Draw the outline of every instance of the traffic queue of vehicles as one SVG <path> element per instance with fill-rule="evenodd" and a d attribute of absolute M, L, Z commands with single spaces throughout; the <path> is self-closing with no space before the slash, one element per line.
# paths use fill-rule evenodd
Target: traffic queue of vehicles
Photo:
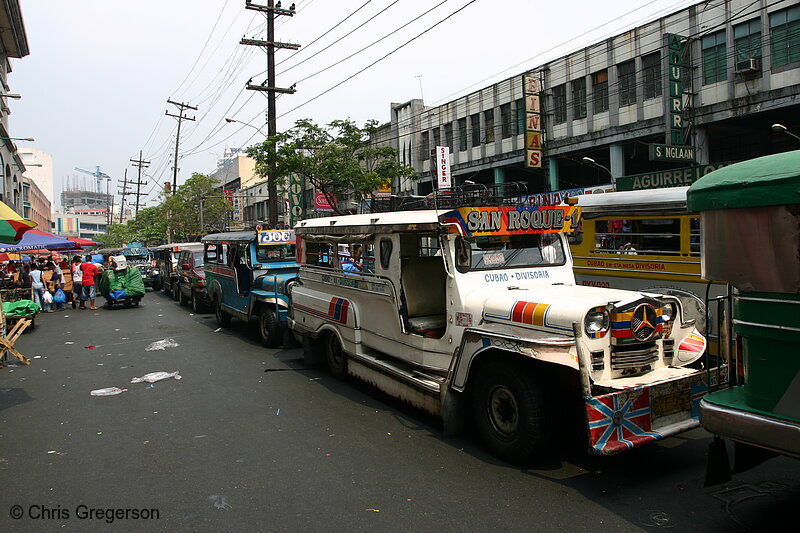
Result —
<path fill-rule="evenodd" d="M 206 235 L 201 244 L 171 245 L 164 249 L 163 265 L 173 262 L 168 292 L 197 310 L 211 307 L 221 328 L 233 320 L 255 321 L 264 346 L 279 347 L 291 335 L 302 343 L 307 363 L 324 363 L 336 378 L 356 377 L 395 397 L 442 418 L 448 434 L 474 427 L 489 452 L 512 463 L 525 463 L 547 452 L 556 436 L 579 435 L 593 454 L 612 455 L 700 426 L 700 411 L 712 412 L 704 396 L 727 387 L 740 350 L 726 327 L 718 327 L 713 358 L 707 349 L 706 327 L 732 314 L 708 312 L 698 271 L 700 235 L 698 217 L 686 209 L 686 189 L 672 192 L 680 198 L 669 209 L 621 197 L 586 202 L 590 216 L 583 220 L 580 205 L 554 206 L 498 205 L 352 215 L 300 221 L 294 230 L 248 231 Z M 726 291 L 724 275 L 705 289 L 717 301 Z M 781 429 L 797 432 L 800 424 L 783 416 Z M 787 454 L 787 448 L 770 444 L 769 449 Z M 715 433 L 725 435 L 724 427 L 714 426 Z M 578 257 L 573 263 L 570 242 Z"/>

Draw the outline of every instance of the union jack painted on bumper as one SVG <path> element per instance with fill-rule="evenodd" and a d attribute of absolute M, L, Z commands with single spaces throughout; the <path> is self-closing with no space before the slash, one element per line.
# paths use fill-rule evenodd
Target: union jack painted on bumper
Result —
<path fill-rule="evenodd" d="M 698 411 L 699 400 L 708 392 L 705 372 L 691 375 L 678 380 L 647 386 L 641 386 L 599 396 L 585 398 L 585 410 L 587 419 L 591 450 L 594 454 L 605 455 L 613 455 L 681 432 L 699 426 Z M 660 407 L 654 411 L 653 405 L 660 402 Z M 712 382 L 717 382 L 713 375 Z"/>

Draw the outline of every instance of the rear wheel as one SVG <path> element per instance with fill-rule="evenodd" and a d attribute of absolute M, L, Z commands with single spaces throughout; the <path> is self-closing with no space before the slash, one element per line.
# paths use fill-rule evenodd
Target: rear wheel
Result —
<path fill-rule="evenodd" d="M 347 375 L 347 357 L 336 334 L 331 333 L 326 336 L 325 343 L 325 352 L 328 369 L 334 377 L 341 379 L 345 379 Z"/>
<path fill-rule="evenodd" d="M 280 322 L 275 311 L 271 308 L 263 307 L 259 316 L 259 335 L 262 343 L 265 347 L 270 348 L 278 347 L 281 343 L 282 332 Z"/>
<path fill-rule="evenodd" d="M 180 305 L 184 306 L 189 305 L 190 301 L 189 297 L 185 296 L 183 292 L 182 292 L 179 287 L 179 301 Z"/>
<path fill-rule="evenodd" d="M 232 317 L 222 309 L 221 304 L 218 297 L 214 297 L 214 305 L 217 324 L 221 327 L 227 327 L 230 325 Z"/>
<path fill-rule="evenodd" d="M 500 458 L 514 464 L 526 463 L 545 450 L 550 438 L 551 425 L 546 414 L 542 390 L 534 376 L 517 365 L 506 362 L 491 362 L 486 366 L 482 367 L 475 384 L 473 400 L 474 419 L 483 443 L 490 452 Z"/>
<path fill-rule="evenodd" d="M 180 290 L 179 285 L 177 281 L 174 281 L 172 285 L 172 296 L 173 300 L 177 301 L 179 300 Z"/>

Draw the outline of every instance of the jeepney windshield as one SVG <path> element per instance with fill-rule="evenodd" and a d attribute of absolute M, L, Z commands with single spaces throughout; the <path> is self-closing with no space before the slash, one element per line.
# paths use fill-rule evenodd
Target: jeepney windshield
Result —
<path fill-rule="evenodd" d="M 134 263 L 138 264 L 143 263 L 147 263 L 151 260 L 148 255 L 131 255 L 123 254 L 128 263 Z"/>
<path fill-rule="evenodd" d="M 280 261 L 290 261 L 295 259 L 295 244 L 275 244 L 273 245 L 260 245 L 256 246 L 256 259 L 258 263 L 266 263 Z"/>
<path fill-rule="evenodd" d="M 462 273 L 475 270 L 494 270 L 533 267 L 563 265 L 566 259 L 562 241 L 557 234 L 551 233 L 539 234 L 509 235 L 459 238 L 456 242 L 456 267 Z"/>

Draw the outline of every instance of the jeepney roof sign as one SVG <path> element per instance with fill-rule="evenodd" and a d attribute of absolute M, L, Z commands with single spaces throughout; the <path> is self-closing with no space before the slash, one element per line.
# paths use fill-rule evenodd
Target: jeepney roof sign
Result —
<path fill-rule="evenodd" d="M 577 206 L 499 206 L 497 207 L 465 207 L 445 213 L 441 218 L 444 223 L 451 224 L 458 224 L 465 236 L 512 235 L 520 234 L 574 232 L 580 223 L 581 208 Z"/>
<path fill-rule="evenodd" d="M 258 245 L 262 246 L 288 244 L 296 244 L 296 238 L 294 230 L 264 230 L 257 232 L 258 240 Z"/>

